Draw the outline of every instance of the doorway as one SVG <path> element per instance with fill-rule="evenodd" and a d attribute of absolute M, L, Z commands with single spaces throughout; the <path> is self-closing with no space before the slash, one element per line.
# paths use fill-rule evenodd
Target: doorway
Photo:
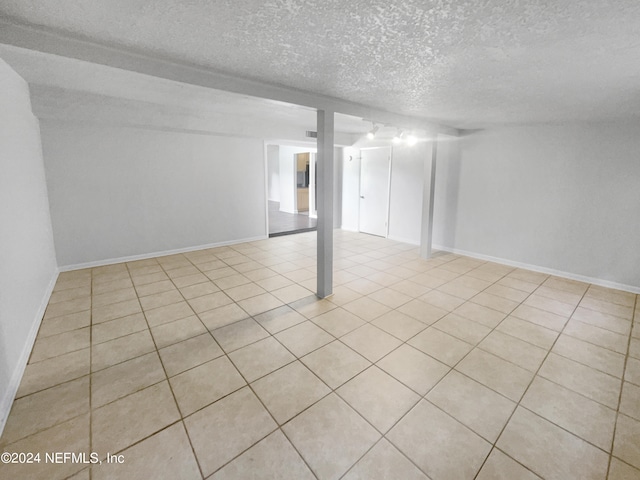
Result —
<path fill-rule="evenodd" d="M 266 153 L 267 161 L 267 197 L 268 203 L 267 220 L 268 236 L 272 237 L 316 230 L 317 224 L 315 194 L 315 153 L 314 149 L 284 145 L 268 145 Z"/>
<path fill-rule="evenodd" d="M 378 236 L 386 237 L 388 233 L 389 192 L 391 149 L 387 147 L 380 148 L 362 149 L 361 151 L 359 217 L 359 231 Z"/>

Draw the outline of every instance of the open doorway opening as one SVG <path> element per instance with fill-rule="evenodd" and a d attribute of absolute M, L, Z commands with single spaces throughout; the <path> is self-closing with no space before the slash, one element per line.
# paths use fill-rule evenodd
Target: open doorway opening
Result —
<path fill-rule="evenodd" d="M 267 167 L 268 233 L 270 237 L 317 230 L 317 222 L 315 176 L 316 170 L 315 166 L 316 148 L 285 145 L 267 145 Z"/>

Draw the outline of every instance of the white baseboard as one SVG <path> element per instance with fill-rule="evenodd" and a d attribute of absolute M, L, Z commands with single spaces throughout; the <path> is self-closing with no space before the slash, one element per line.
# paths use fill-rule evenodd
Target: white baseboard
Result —
<path fill-rule="evenodd" d="M 452 248 L 440 245 L 433 245 L 434 249 L 444 251 L 469 257 L 524 269 L 547 274 L 591 284 L 608 288 L 626 291 L 631 293 L 640 294 L 640 287 L 623 284 L 596 278 L 553 269 L 491 256 L 468 251 L 459 249 Z"/>
<path fill-rule="evenodd" d="M 420 245 L 420 241 L 418 240 L 412 239 L 393 236 L 389 235 L 391 236 L 386 237 L 390 240 L 391 240 L 407 244 L 418 246 Z"/>
<path fill-rule="evenodd" d="M 59 270 L 56 269 L 49 284 L 46 289 L 35 317 L 32 321 L 32 325 L 17 364 L 10 379 L 9 383 L 3 397 L 0 401 L 0 435 L 1 435 L 9 415 L 11 408 L 19 387 L 37 336 L 41 323 L 59 274 Z"/>
<path fill-rule="evenodd" d="M 77 264 L 63 266 L 59 267 L 60 272 L 64 272 L 69 271 L 115 264 L 171 255 L 231 245 L 267 239 L 268 235 L 263 235 L 254 237 L 214 243 L 171 250 L 154 252 L 150 253 L 116 258 L 107 259 Z"/>

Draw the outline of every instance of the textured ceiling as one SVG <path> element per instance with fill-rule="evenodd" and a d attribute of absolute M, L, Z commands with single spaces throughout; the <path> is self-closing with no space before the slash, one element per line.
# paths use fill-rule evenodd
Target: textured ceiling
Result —
<path fill-rule="evenodd" d="M 0 13 L 13 21 L 43 27 L 110 46 L 184 62 L 236 75 L 348 100 L 399 113 L 434 119 L 456 127 L 471 128 L 489 124 L 625 118 L 640 115 L 640 1 L 634 0 L 599 1 L 595 0 L 432 0 L 409 0 L 390 2 L 354 0 L 154 0 L 2 0 Z"/>

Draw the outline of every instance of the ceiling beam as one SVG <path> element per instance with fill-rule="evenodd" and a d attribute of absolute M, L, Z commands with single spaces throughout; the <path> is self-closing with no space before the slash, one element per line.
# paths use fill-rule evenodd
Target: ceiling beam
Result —
<path fill-rule="evenodd" d="M 460 130 L 422 118 L 399 114 L 336 98 L 259 81 L 239 77 L 198 66 L 152 56 L 145 53 L 135 53 L 102 45 L 88 40 L 74 38 L 31 26 L 0 20 L 0 42 L 8 45 L 76 59 L 184 83 L 256 97 L 264 98 L 308 107 L 316 109 L 346 114 L 401 128 L 421 129 L 430 132 L 458 136 Z"/>

